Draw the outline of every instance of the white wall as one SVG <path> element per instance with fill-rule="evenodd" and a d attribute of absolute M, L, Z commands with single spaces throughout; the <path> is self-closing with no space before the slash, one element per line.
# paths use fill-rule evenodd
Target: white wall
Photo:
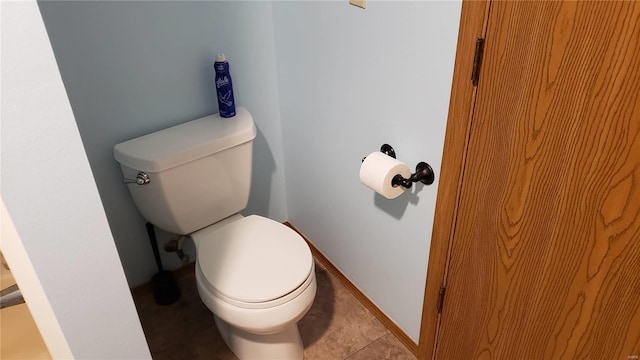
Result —
<path fill-rule="evenodd" d="M 1 2 L 2 74 L 1 87 L 2 91 L 0 145 L 1 152 L 2 246 L 19 286 L 25 290 L 24 295 L 53 358 L 104 359 L 151 358 L 98 194 L 44 26 L 36 2 Z"/>
<path fill-rule="evenodd" d="M 280 101 L 282 118 L 289 220 L 306 234 L 342 272 L 416 341 L 418 340 L 428 256 L 451 85 L 461 5 L 460 1 L 446 2 L 387 2 L 369 1 L 366 11 L 350 5 L 345 1 L 325 2 L 276 2 L 273 6 Z M 421 183 L 395 200 L 386 200 L 360 184 L 358 174 L 362 157 L 379 149 L 384 142 L 393 145 L 399 158 L 413 169 L 419 161 L 427 161 L 436 170 L 436 183 L 426 188 Z"/>
<path fill-rule="evenodd" d="M 148 282 L 156 270 L 143 219 L 136 208 L 126 187 L 121 181 L 121 172 L 113 157 L 112 148 L 116 143 L 218 111 L 214 87 L 213 62 L 216 54 L 224 52 L 230 62 L 237 104 L 248 108 L 255 120 L 258 132 L 254 145 L 253 187 L 246 213 L 262 214 L 279 221 L 287 220 L 280 118 L 276 79 L 271 2 L 179 2 L 41 1 L 39 4 L 73 110 L 130 286 Z M 180 263 L 175 255 L 161 251 L 164 263 L 169 270 L 179 267 Z M 164 243 L 169 236 L 159 231 L 159 243 Z M 193 248 L 187 243 L 192 261 L 196 257 Z"/>

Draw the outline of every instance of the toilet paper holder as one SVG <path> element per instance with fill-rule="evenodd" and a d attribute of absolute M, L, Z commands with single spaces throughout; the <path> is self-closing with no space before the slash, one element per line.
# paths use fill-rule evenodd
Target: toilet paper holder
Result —
<path fill-rule="evenodd" d="M 430 185 L 434 182 L 435 176 L 434 171 L 428 163 L 424 162 L 419 162 L 416 166 L 416 171 L 409 178 L 405 178 L 399 174 L 395 175 L 392 179 L 392 185 L 395 187 L 402 186 L 408 189 L 412 187 L 412 184 L 419 181 L 426 185 Z M 396 157 L 395 151 L 391 145 L 387 144 L 383 144 L 379 151 L 395 159 Z M 366 157 L 361 160 L 364 161 Z"/>
<path fill-rule="evenodd" d="M 416 172 L 412 174 L 409 178 L 404 178 L 401 174 L 395 175 L 392 179 L 392 186 L 402 186 L 408 189 L 411 188 L 413 183 L 419 181 L 426 185 L 429 185 L 433 183 L 435 178 L 433 170 L 429 164 L 425 162 L 419 162 L 416 166 Z"/>

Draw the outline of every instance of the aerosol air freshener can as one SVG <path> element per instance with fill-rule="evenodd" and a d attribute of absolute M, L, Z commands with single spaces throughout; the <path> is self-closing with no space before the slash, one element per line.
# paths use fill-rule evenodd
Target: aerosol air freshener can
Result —
<path fill-rule="evenodd" d="M 220 116 L 226 118 L 232 117 L 236 115 L 234 98 L 231 78 L 229 70 L 229 65 L 224 54 L 220 54 L 216 58 L 214 65 L 215 73 L 215 80 Z"/>

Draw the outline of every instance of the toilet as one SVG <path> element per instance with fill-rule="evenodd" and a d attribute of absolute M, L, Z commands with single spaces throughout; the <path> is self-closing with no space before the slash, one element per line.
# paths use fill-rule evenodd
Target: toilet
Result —
<path fill-rule="evenodd" d="M 239 359 L 303 359 L 303 347 L 297 324 L 312 305 L 316 291 L 315 269 L 310 249 L 302 237 L 283 224 L 257 215 L 243 216 L 239 212 L 245 208 L 249 199 L 252 158 L 252 145 L 256 130 L 251 114 L 245 108 L 237 108 L 236 117 L 222 118 L 217 113 L 114 145 L 114 157 L 119 162 L 126 182 L 136 206 L 148 221 L 167 232 L 189 236 L 196 244 L 196 261 L 195 272 L 197 287 L 201 300 L 213 313 L 216 325 L 225 342 Z"/>

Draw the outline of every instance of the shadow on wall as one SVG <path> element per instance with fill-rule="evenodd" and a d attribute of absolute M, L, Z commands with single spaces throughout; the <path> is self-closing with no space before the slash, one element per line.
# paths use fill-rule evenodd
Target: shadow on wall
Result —
<path fill-rule="evenodd" d="M 263 133 L 260 128 L 256 125 L 257 132 L 253 145 L 253 149 L 251 191 L 247 208 L 242 213 L 246 216 L 252 214 L 267 216 L 269 213 L 272 184 L 272 180 L 276 170 L 276 164 L 271 150 Z"/>
<path fill-rule="evenodd" d="M 419 197 L 418 195 L 424 186 L 424 184 L 418 182 L 413 185 L 411 189 L 408 189 L 394 201 L 390 201 L 378 193 L 374 193 L 374 202 L 375 206 L 396 219 L 401 219 L 410 203 L 416 206 L 419 202 Z"/>

